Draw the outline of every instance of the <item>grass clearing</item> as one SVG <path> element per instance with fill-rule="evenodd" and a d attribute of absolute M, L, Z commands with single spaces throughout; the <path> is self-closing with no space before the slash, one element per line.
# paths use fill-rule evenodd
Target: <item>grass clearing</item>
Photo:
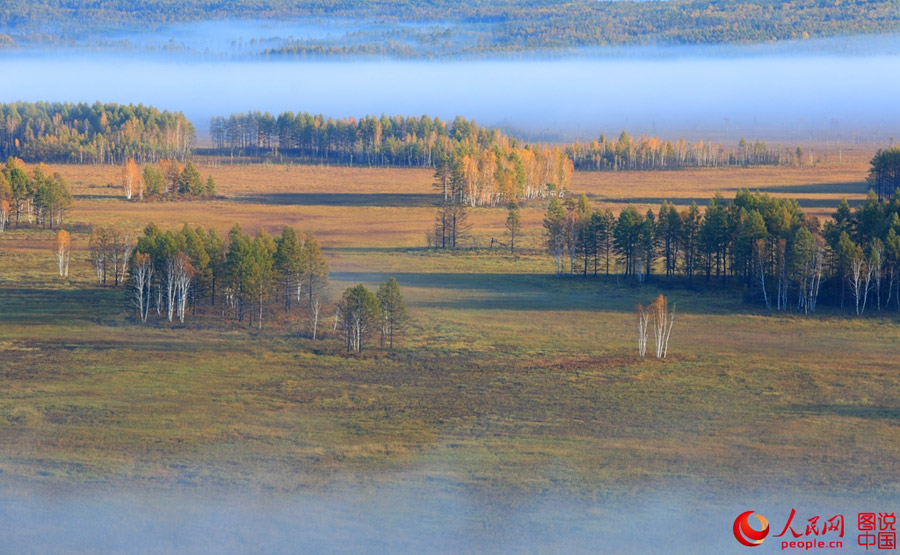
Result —
<path fill-rule="evenodd" d="M 433 208 L 381 206 L 375 201 L 346 205 L 263 202 L 238 199 L 296 192 L 290 179 L 308 179 L 308 194 L 329 194 L 325 181 L 349 184 L 341 191 L 378 196 L 383 186 L 400 195 L 428 195 L 428 171 L 253 166 L 211 168 L 226 199 L 204 202 L 139 204 L 83 193 L 115 172 L 112 168 L 60 167 L 80 193 L 71 220 L 76 249 L 69 281 L 55 278 L 51 230 L 11 230 L 0 239 L 0 480 L 57 485 L 115 484 L 258 488 L 268 491 L 326 490 L 346 484 L 391 483 L 413 472 L 495 495 L 553 491 L 581 497 L 679 487 L 722 492 L 768 484 L 820 490 L 900 492 L 900 411 L 896 350 L 900 329 L 895 315 L 854 320 L 827 313 L 811 317 L 769 315 L 727 291 L 668 288 L 662 291 L 678 308 L 668 361 L 637 359 L 634 304 L 652 301 L 658 286 L 618 286 L 615 279 L 555 279 L 548 257 L 528 252 L 516 258 L 490 250 L 435 254 L 421 248 Z M 338 340 L 311 341 L 292 334 L 303 322 L 276 314 L 261 333 L 201 315 L 177 326 L 132 324 L 123 290 L 95 286 L 86 258 L 87 224 L 121 223 L 138 230 L 151 220 L 167 228 L 189 223 L 227 230 L 236 221 L 252 232 L 261 221 L 272 231 L 285 224 L 316 231 L 326 249 L 332 273 L 329 297 L 358 282 L 373 286 L 393 275 L 401 285 L 414 323 L 395 353 L 374 349 L 360 356 L 345 356 Z M 671 180 L 672 194 L 706 196 L 707 188 L 690 189 L 691 171 L 639 174 L 579 174 L 578 179 Z M 505 210 L 473 210 L 474 235 L 482 240 L 501 232 Z M 779 169 L 783 187 L 810 186 L 825 170 Z M 735 186 L 750 176 L 766 182 L 772 169 L 726 170 L 714 175 Z M 535 206 L 523 210 L 535 247 L 543 208 Z"/>

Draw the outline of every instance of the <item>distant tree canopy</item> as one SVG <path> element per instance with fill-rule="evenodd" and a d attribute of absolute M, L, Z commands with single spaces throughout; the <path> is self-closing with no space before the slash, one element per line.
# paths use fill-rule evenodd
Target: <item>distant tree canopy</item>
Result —
<path fill-rule="evenodd" d="M 307 162 L 357 165 L 437 168 L 454 159 L 468 184 L 467 202 L 471 205 L 494 205 L 514 197 L 532 198 L 546 195 L 545 189 L 564 190 L 571 170 L 648 170 L 693 167 L 770 165 L 794 165 L 802 162 L 796 150 L 784 148 L 770 150 L 765 142 L 741 140 L 737 147 L 729 150 L 710 141 L 691 143 L 685 140 L 665 141 L 655 137 L 632 137 L 623 130 L 617 139 L 610 140 L 603 136 L 589 143 L 578 142 L 564 147 L 525 142 L 458 116 L 449 123 L 430 117 L 377 116 L 337 119 L 306 113 L 285 112 L 277 116 L 256 111 L 211 119 L 210 133 L 215 150 L 253 154 L 266 153 L 288 155 Z"/>
<path fill-rule="evenodd" d="M 638 170 L 671 169 L 690 167 L 783 165 L 802 165 L 802 150 L 783 147 L 770 149 L 766 142 L 758 140 L 750 143 L 741 137 L 736 149 L 727 149 L 710 141 L 700 141 L 690 143 L 684 139 L 673 141 L 660 139 L 656 137 L 631 137 L 624 130 L 617 139 L 609 139 L 602 135 L 598 140 L 587 143 L 576 142 L 565 149 L 577 170 Z"/>
<path fill-rule="evenodd" d="M 195 129 L 184 115 L 141 105 L 49 103 L 15 102 L 0 104 L 0 157 L 14 156 L 28 161 L 123 164 L 130 158 L 140 163 L 166 158 L 183 159 L 188 156 L 195 141 Z"/>
<path fill-rule="evenodd" d="M 36 30 L 44 43 L 75 38 L 85 29 L 95 29 L 108 24 L 139 24 L 231 18 L 297 18 L 375 20 L 391 23 L 416 22 L 420 26 L 390 25 L 381 30 L 355 30 L 342 37 L 285 41 L 265 51 L 266 56 L 371 54 L 402 56 L 434 56 L 628 44 L 708 44 L 762 42 L 841 35 L 890 32 L 900 29 L 900 16 L 894 0 L 842 1 L 804 0 L 671 0 L 663 2 L 600 2 L 588 0 L 470 0 L 462 3 L 445 0 L 377 0 L 297 2 L 290 0 L 262 0 L 246 2 L 148 0 L 138 3 L 127 0 L 9 0 L 0 9 L 0 31 L 13 34 L 10 40 L 28 41 Z"/>

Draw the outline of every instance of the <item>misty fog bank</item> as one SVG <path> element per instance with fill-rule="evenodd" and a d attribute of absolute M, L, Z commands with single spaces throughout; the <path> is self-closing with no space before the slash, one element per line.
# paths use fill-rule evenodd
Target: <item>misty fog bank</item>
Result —
<path fill-rule="evenodd" d="M 626 129 L 632 132 L 701 139 L 744 136 L 766 140 L 832 139 L 849 142 L 852 134 L 862 130 L 864 137 L 900 135 L 900 113 L 895 106 L 895 95 L 900 85 L 900 55 L 847 56 L 832 54 L 654 57 L 568 57 L 553 59 L 489 59 L 441 62 L 373 60 L 301 62 L 202 61 L 172 56 L 155 57 L 55 52 L 0 57 L 0 73 L 16 77 L 0 81 L 0 101 L 31 100 L 142 103 L 185 112 L 203 137 L 208 133 L 209 117 L 253 110 L 273 112 L 305 111 L 338 118 L 374 114 L 430 115 L 448 119 L 460 114 L 484 125 L 514 128 L 531 138 L 588 139 Z"/>
<path fill-rule="evenodd" d="M 19 488 L 0 491 L 0 550 L 18 553 L 77 552 L 175 553 L 242 552 L 280 553 L 285 552 L 369 553 L 524 552 L 580 553 L 585 552 L 721 553 L 742 552 L 732 535 L 734 517 L 749 509 L 768 516 L 773 527 L 782 528 L 792 507 L 797 509 L 801 529 L 807 518 L 820 514 L 824 519 L 843 513 L 847 520 L 846 545 L 852 545 L 856 511 L 895 511 L 898 499 L 775 490 L 769 493 L 736 492 L 714 496 L 678 491 L 661 491 L 655 494 L 584 502 L 550 494 L 512 501 L 501 495 L 491 497 L 449 487 L 439 481 L 415 481 L 409 484 L 287 496 L 258 494 L 212 494 L 208 492 L 150 490 L 113 493 L 70 492 L 57 494 Z"/>

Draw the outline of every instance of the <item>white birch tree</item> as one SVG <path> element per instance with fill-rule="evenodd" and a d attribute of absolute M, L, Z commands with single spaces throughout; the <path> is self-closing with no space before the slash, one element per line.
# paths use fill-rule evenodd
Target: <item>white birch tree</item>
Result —
<path fill-rule="evenodd" d="M 59 277 L 68 277 L 68 273 L 70 253 L 70 234 L 65 230 L 60 230 L 57 234 L 55 243 L 56 247 L 55 255 L 57 260 Z"/>
<path fill-rule="evenodd" d="M 149 253 L 135 252 L 132 262 L 131 268 L 133 283 L 132 285 L 133 297 L 138 310 L 139 317 L 142 323 L 146 323 L 151 301 L 151 284 L 154 268 L 152 259 Z"/>

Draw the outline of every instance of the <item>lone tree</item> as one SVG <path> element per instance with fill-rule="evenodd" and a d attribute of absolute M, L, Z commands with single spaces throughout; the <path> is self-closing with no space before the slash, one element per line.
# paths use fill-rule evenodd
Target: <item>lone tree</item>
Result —
<path fill-rule="evenodd" d="M 136 164 L 133 158 L 128 158 L 125 163 L 122 169 L 122 181 L 123 191 L 126 199 L 131 200 L 135 195 L 139 199 L 143 199 L 143 194 L 140 181 L 141 177 Z"/>
<path fill-rule="evenodd" d="M 70 234 L 65 230 L 60 230 L 57 234 L 55 243 L 56 249 L 55 254 L 58 264 L 58 272 L 60 277 L 68 277 L 68 272 L 70 253 Z"/>
<path fill-rule="evenodd" d="M 135 250 L 130 267 L 132 278 L 132 285 L 133 297 L 138 313 L 139 318 L 142 323 L 146 323 L 151 303 L 151 288 L 154 269 L 153 259 L 149 253 L 143 253 Z"/>
<path fill-rule="evenodd" d="M 381 285 L 376 295 L 378 300 L 382 317 L 381 346 L 384 346 L 386 339 L 388 342 L 389 348 L 393 348 L 395 334 L 398 335 L 405 327 L 407 320 L 406 310 L 400 290 L 399 285 L 394 278 L 391 278 Z"/>
<path fill-rule="evenodd" d="M 368 343 L 374 330 L 378 324 L 379 318 L 381 318 L 379 302 L 376 296 L 363 285 L 359 284 L 355 287 L 346 289 L 338 306 L 342 329 L 345 333 L 348 352 L 361 352 L 364 345 Z"/>
<path fill-rule="evenodd" d="M 307 235 L 303 247 L 301 267 L 308 296 L 308 308 L 312 338 L 316 339 L 318 326 L 323 300 L 323 292 L 329 278 L 328 265 L 318 240 L 312 235 Z M 298 286 L 298 302 L 300 289 Z"/>
<path fill-rule="evenodd" d="M 509 245 L 511 254 L 515 254 L 515 245 L 517 239 L 521 233 L 521 223 L 518 202 L 514 199 L 508 204 L 508 215 L 506 221 L 506 226 L 509 236 Z"/>
<path fill-rule="evenodd" d="M 666 297 L 659 295 L 656 300 L 646 307 L 637 305 L 639 329 L 639 356 L 646 357 L 649 333 L 652 328 L 656 351 L 656 358 L 662 359 L 666 358 L 669 340 L 674 323 L 674 305 L 669 309 Z"/>
<path fill-rule="evenodd" d="M 554 258 L 556 270 L 556 274 L 560 276 L 562 269 L 562 258 L 565 248 L 565 227 L 566 213 L 563 204 L 555 197 L 550 200 L 546 214 L 543 223 L 546 233 L 548 251 Z"/>

